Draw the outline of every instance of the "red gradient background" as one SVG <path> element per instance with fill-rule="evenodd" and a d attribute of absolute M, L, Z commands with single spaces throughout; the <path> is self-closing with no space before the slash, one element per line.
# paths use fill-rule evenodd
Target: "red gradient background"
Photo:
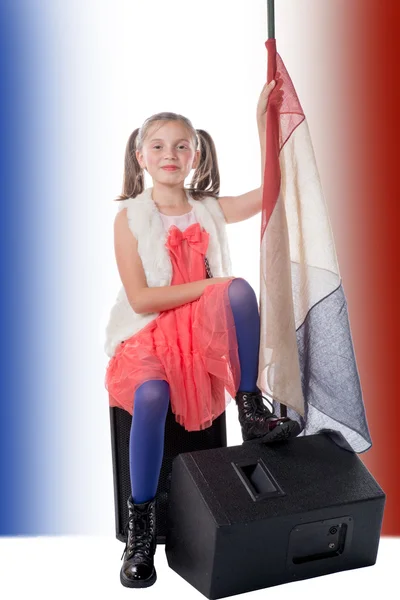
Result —
<path fill-rule="evenodd" d="M 348 303 L 350 323 L 373 446 L 360 457 L 387 495 L 382 535 L 400 536 L 400 444 L 397 372 L 400 368 L 399 351 L 400 336 L 399 317 L 400 304 L 399 283 L 400 182 L 399 122 L 398 113 L 400 106 L 400 0 L 329 0 L 329 7 L 324 3 L 325 17 L 329 18 L 330 56 L 336 105 L 333 112 L 337 118 L 333 147 L 325 150 L 336 157 L 335 173 L 344 175 L 329 188 L 340 194 L 338 208 L 331 213 L 340 270 Z"/>

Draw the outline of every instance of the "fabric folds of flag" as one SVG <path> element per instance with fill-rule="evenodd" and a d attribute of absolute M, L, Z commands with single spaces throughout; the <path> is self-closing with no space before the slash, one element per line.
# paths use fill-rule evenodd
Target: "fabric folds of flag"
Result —
<path fill-rule="evenodd" d="M 276 51 L 276 39 L 268 39 L 265 45 L 268 52 L 268 80 L 282 78 L 283 99 L 278 103 L 273 90 L 269 97 L 266 118 L 266 156 L 264 178 L 260 253 L 260 317 L 261 325 L 258 378 L 257 384 L 264 394 L 271 399 L 275 413 L 279 415 L 281 405 L 286 405 L 288 417 L 299 421 L 302 436 L 328 431 L 338 444 L 358 453 L 368 450 L 372 444 L 367 422 L 351 335 L 346 301 L 339 272 L 334 242 L 327 209 L 322 190 L 307 122 L 292 82 L 280 56 Z"/>

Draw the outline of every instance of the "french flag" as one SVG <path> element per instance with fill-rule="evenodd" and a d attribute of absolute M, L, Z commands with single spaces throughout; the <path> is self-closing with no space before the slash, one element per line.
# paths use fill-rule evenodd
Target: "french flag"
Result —
<path fill-rule="evenodd" d="M 356 453 L 366 452 L 372 444 L 368 427 L 352 339 L 345 296 L 340 275 L 331 226 L 318 172 L 312 143 L 306 119 L 290 77 L 276 49 L 276 39 L 270 38 L 265 43 L 268 53 L 268 80 L 280 80 L 269 96 L 266 117 L 266 143 L 260 251 L 260 318 L 261 322 L 258 385 L 265 395 L 271 399 L 276 414 L 288 416 L 300 423 L 302 435 L 309 435 L 328 430 L 336 443 Z M 278 102 L 278 90 L 284 93 Z"/>

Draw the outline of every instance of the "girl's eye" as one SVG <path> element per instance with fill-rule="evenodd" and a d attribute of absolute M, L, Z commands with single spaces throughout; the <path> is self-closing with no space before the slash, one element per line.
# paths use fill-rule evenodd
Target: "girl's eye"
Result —
<path fill-rule="evenodd" d="M 186 149 L 188 148 L 184 145 L 180 145 L 178 146 Z M 156 145 L 152 148 L 157 148 L 161 147 L 160 145 Z"/>

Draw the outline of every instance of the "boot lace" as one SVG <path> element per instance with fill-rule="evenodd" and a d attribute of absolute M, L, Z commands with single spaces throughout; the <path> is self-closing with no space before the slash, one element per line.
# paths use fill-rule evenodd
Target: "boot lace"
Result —
<path fill-rule="evenodd" d="M 267 397 L 262 395 L 261 392 L 255 391 L 257 392 L 246 392 L 247 397 L 243 403 L 245 407 L 249 407 L 253 408 L 252 413 L 257 421 L 261 419 L 266 417 L 266 415 L 270 417 L 276 417 L 273 412 L 273 406 L 271 402 Z M 271 409 L 265 405 L 263 401 L 265 399 L 271 405 Z"/>
<path fill-rule="evenodd" d="M 153 532 L 153 528 L 154 522 L 152 517 L 149 518 L 149 523 L 150 527 L 148 531 L 147 526 L 147 519 L 145 514 L 135 513 L 135 515 L 129 515 L 124 531 L 127 536 L 127 540 L 121 559 L 122 560 L 127 553 L 134 549 L 135 550 L 135 554 L 140 553 L 147 555 L 150 553 L 151 540 L 151 536 Z"/>

